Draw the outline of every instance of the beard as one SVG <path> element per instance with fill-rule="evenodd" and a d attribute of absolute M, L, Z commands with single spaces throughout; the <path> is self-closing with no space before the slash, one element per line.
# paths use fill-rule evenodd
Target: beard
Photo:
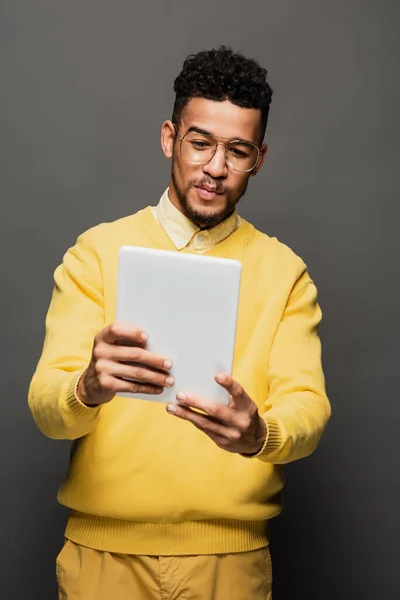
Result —
<path fill-rule="evenodd" d="M 248 179 L 246 181 L 242 189 L 239 194 L 233 196 L 231 189 L 224 186 L 221 181 L 206 176 L 200 179 L 193 179 L 189 181 L 185 189 L 180 188 L 177 182 L 175 170 L 175 164 L 173 161 L 171 173 L 171 181 L 174 187 L 180 207 L 182 212 L 187 218 L 201 229 L 206 229 L 214 227 L 222 222 L 230 216 L 235 210 L 237 204 L 244 195 L 247 189 Z M 191 188 L 202 186 L 207 185 L 216 186 L 216 193 L 225 193 L 226 199 L 226 203 L 224 207 L 214 212 L 202 212 L 193 208 L 188 200 L 188 194 Z"/>

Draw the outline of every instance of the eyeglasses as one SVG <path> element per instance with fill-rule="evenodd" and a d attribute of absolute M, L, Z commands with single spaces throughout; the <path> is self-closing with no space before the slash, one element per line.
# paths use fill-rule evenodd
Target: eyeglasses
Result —
<path fill-rule="evenodd" d="M 179 138 L 181 157 L 191 164 L 204 165 L 208 163 L 212 160 L 216 153 L 218 145 L 222 144 L 225 148 L 225 156 L 226 164 L 236 171 L 241 172 L 251 172 L 256 166 L 259 160 L 260 154 L 260 149 L 255 145 L 246 141 L 233 139 L 227 142 L 218 142 L 213 136 L 194 131 L 190 131 Z"/>

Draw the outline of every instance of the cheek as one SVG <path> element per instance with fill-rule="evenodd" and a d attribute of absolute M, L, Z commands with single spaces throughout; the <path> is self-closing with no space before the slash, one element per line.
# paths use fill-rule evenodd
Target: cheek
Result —
<path fill-rule="evenodd" d="M 193 179 L 197 179 L 199 176 L 197 172 L 198 170 L 195 165 L 191 165 L 185 162 L 182 158 L 179 153 L 174 155 L 173 167 L 174 167 L 175 176 L 184 187 Z"/>
<path fill-rule="evenodd" d="M 242 191 L 246 186 L 249 179 L 249 176 L 234 172 L 229 186 L 232 191 L 235 195 L 242 192 Z"/>

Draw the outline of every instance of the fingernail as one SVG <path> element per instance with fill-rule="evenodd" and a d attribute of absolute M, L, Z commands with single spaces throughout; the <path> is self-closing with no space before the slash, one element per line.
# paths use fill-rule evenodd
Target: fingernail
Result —
<path fill-rule="evenodd" d="M 187 397 L 185 393 L 179 392 L 176 397 L 180 401 L 184 401 L 182 402 L 186 401 Z"/>
<path fill-rule="evenodd" d="M 141 339 L 144 341 L 146 341 L 148 339 L 148 335 L 146 333 L 142 333 L 141 335 Z"/>
<path fill-rule="evenodd" d="M 172 386 L 174 383 L 174 378 L 172 377 L 168 377 L 165 379 L 165 383 L 170 386 Z"/>
<path fill-rule="evenodd" d="M 176 405 L 172 404 L 167 404 L 167 408 L 166 406 L 167 412 L 174 413 L 175 413 L 177 409 Z"/>
<path fill-rule="evenodd" d="M 172 367 L 172 362 L 170 360 L 166 360 L 165 362 L 164 360 L 163 366 L 164 368 L 169 369 Z"/>
<path fill-rule="evenodd" d="M 226 379 L 224 375 L 220 373 L 219 372 L 216 376 L 216 378 L 218 381 L 222 383 L 225 382 Z"/>

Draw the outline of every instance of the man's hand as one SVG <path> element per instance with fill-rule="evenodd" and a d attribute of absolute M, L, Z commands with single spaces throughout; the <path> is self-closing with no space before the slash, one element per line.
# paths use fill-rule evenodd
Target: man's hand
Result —
<path fill-rule="evenodd" d="M 101 331 L 95 338 L 90 363 L 79 382 L 77 390 L 78 396 L 85 405 L 96 405 L 109 402 L 118 393 L 125 392 L 151 394 L 160 394 L 165 387 L 171 387 L 175 381 L 168 373 L 172 366 L 170 359 L 152 353 L 146 350 L 147 334 L 139 329 L 114 323 Z"/>
<path fill-rule="evenodd" d="M 216 374 L 215 381 L 227 390 L 231 397 L 229 406 L 202 400 L 186 393 L 177 395 L 178 404 L 167 404 L 167 411 L 180 418 L 187 420 L 210 437 L 220 448 L 230 452 L 251 455 L 260 451 L 265 441 L 267 433 L 267 428 L 265 420 L 259 414 L 257 406 L 248 396 L 240 384 L 227 374 Z M 193 408 L 202 410 L 204 414 L 196 412 Z"/>

